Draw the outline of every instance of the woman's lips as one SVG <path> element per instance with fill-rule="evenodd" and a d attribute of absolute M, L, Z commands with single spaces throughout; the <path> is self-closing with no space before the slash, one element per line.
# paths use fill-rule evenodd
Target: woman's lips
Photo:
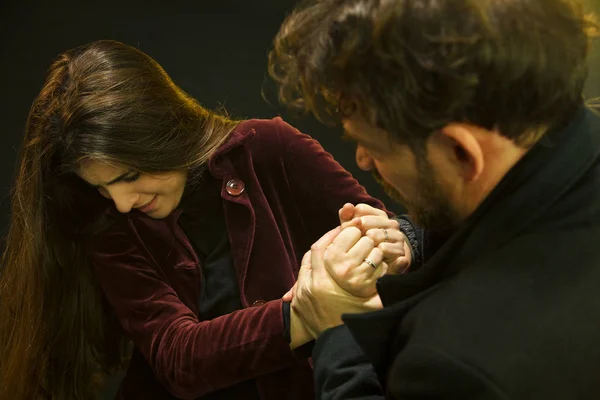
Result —
<path fill-rule="evenodd" d="M 150 212 L 154 209 L 156 205 L 157 195 L 155 195 L 151 201 L 145 205 L 143 206 L 138 208 L 139 211 L 146 213 Z"/>

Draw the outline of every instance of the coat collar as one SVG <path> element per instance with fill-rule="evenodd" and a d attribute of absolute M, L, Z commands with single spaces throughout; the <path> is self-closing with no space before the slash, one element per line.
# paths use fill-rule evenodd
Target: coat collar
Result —
<path fill-rule="evenodd" d="M 256 132 L 253 126 L 252 120 L 241 122 L 231 133 L 227 140 L 215 153 L 208 162 L 208 168 L 215 177 L 222 177 L 224 170 L 223 160 L 226 159 L 231 152 L 240 147 L 247 147 L 252 141 L 256 135 Z"/>

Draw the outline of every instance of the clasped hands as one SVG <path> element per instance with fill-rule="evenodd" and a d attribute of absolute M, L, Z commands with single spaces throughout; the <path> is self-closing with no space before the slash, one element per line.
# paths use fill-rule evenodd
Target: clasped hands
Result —
<path fill-rule="evenodd" d="M 379 309 L 382 305 L 376 287 L 376 280 L 387 273 L 395 274 L 404 272 L 410 264 L 411 260 L 409 244 L 404 234 L 400 232 L 397 221 L 389 218 L 385 212 L 365 204 L 354 205 L 346 204 L 339 212 L 340 226 L 327 233 L 315 243 L 303 257 L 297 281 L 291 290 L 283 296 L 283 301 L 291 301 L 291 322 L 292 342 L 298 344 L 311 340 L 327 329 L 342 324 L 341 315 L 351 313 L 362 313 Z"/>

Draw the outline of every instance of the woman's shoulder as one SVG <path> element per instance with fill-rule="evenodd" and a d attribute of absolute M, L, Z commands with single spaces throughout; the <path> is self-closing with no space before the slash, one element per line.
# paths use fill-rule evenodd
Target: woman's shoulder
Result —
<path fill-rule="evenodd" d="M 242 122 L 238 127 L 238 132 L 243 135 L 249 135 L 253 137 L 247 142 L 251 144 L 253 151 L 263 151 L 272 154 L 277 154 L 281 157 L 288 158 L 294 158 L 294 155 L 299 154 L 303 156 L 320 155 L 325 152 L 319 142 L 311 136 L 302 132 L 279 117 L 269 119 L 253 119 Z"/>
<path fill-rule="evenodd" d="M 289 166 L 299 159 L 311 160 L 316 158 L 331 157 L 316 140 L 309 135 L 303 133 L 279 117 L 269 119 L 251 119 L 240 122 L 229 139 L 217 152 L 213 158 L 211 168 L 219 162 L 222 157 L 229 157 L 230 152 L 234 149 L 243 147 L 251 156 L 253 165 L 262 165 L 268 168 L 283 165 Z"/>
<path fill-rule="evenodd" d="M 299 130 L 283 120 L 280 116 L 269 119 L 249 119 L 244 121 L 239 124 L 236 130 L 239 135 L 246 136 L 250 135 L 255 136 L 252 141 L 257 141 L 261 143 L 271 142 L 277 145 L 284 145 L 298 135 L 302 135 Z"/>
<path fill-rule="evenodd" d="M 248 119 L 241 121 L 238 125 L 236 129 L 241 132 L 247 132 L 252 130 L 257 131 L 269 133 L 275 133 L 283 127 L 281 126 L 288 125 L 280 116 L 276 116 L 276 117 L 268 119 L 257 118 L 255 119 Z"/>

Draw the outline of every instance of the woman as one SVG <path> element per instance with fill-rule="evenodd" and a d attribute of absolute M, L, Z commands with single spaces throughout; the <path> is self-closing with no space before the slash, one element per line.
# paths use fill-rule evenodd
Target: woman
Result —
<path fill-rule="evenodd" d="M 98 41 L 66 52 L 54 63 L 29 115 L 12 201 L 12 216 L 0 281 L 0 398 L 94 399 L 103 377 L 126 362 L 130 363 L 118 396 L 124 399 L 218 398 L 223 399 L 308 399 L 312 397 L 311 369 L 307 360 L 292 350 L 311 340 L 292 310 L 280 298 L 294 284 L 302 254 L 324 233 L 338 225 L 337 212 L 345 202 L 366 203 L 382 210 L 383 205 L 374 199 L 311 138 L 296 131 L 280 119 L 235 121 L 208 111 L 177 87 L 153 59 L 132 47 L 113 41 Z M 376 266 L 402 255 L 403 245 L 396 224 L 379 211 L 388 242 L 385 254 L 374 250 L 365 255 Z M 134 343 L 132 356 L 126 357 L 128 340 Z M 384 267 L 372 270 L 375 275 L 383 273 Z"/>

